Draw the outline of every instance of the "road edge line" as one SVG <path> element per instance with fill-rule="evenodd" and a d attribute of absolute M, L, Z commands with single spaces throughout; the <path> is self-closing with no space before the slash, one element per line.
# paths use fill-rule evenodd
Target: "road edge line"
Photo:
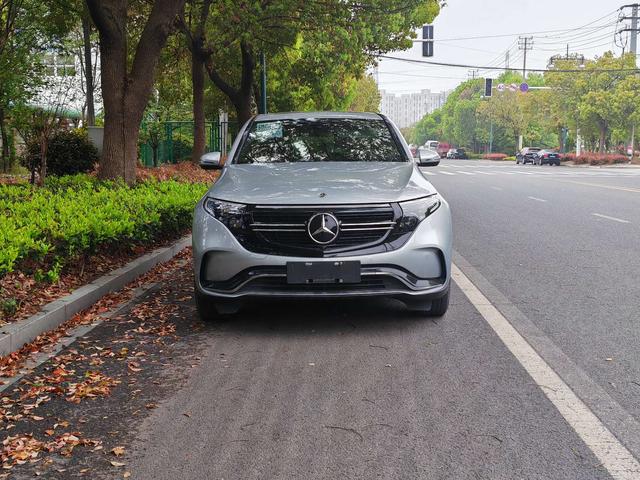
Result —
<path fill-rule="evenodd" d="M 617 480 L 635 480 L 640 474 L 640 464 L 632 454 L 537 352 L 482 292 L 472 282 L 455 263 L 452 263 L 452 278 L 468 299 L 526 371 L 567 422 L 599 460 L 612 477 Z"/>

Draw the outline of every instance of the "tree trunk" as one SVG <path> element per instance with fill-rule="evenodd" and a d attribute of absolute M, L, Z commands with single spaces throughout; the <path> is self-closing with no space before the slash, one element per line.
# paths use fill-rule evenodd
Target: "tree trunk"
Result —
<path fill-rule="evenodd" d="M 91 24 L 88 11 L 84 10 L 82 14 L 83 47 L 85 70 L 85 86 L 86 96 L 87 118 L 87 124 L 91 126 L 95 125 L 94 87 L 93 68 L 92 62 L 91 39 Z"/>
<path fill-rule="evenodd" d="M 126 39 L 120 38 L 109 38 L 100 41 L 102 88 L 105 117 L 102 159 L 99 164 L 99 178 L 104 179 L 114 179 L 121 178 L 131 185 L 135 180 L 135 159 L 126 159 L 126 145 L 127 139 L 125 122 L 127 110 L 125 106 L 126 86 L 126 63 L 127 59 L 126 46 Z"/>
<path fill-rule="evenodd" d="M 129 70 L 127 55 L 127 33 L 128 0 L 86 0 L 89 11 L 100 36 L 102 88 L 105 117 L 103 151 L 98 174 L 101 179 L 113 179 L 122 178 L 129 184 L 135 183 L 135 173 L 138 156 L 137 147 L 140 124 L 153 88 L 154 76 L 161 51 L 174 27 L 177 15 L 182 10 L 185 0 L 155 0 L 141 34 Z"/>
<path fill-rule="evenodd" d="M 10 166 L 10 158 L 9 137 L 8 135 L 4 110 L 0 108 L 0 140 L 2 144 L 1 151 L 2 167 L 3 173 L 8 173 Z"/>
<path fill-rule="evenodd" d="M 253 112 L 252 105 L 253 105 L 251 92 L 249 91 L 248 93 L 244 93 L 240 92 L 235 101 L 233 101 L 238 121 L 238 125 L 241 126 L 253 117 Z"/>
<path fill-rule="evenodd" d="M 43 187 L 47 172 L 47 164 L 48 142 L 48 138 L 47 134 L 43 133 L 40 139 L 40 164 L 38 169 L 39 171 L 38 185 Z"/>
<path fill-rule="evenodd" d="M 204 93 L 205 79 L 204 62 L 196 49 L 193 48 L 191 53 L 192 59 L 192 79 L 193 101 L 194 131 L 194 143 L 192 153 L 192 162 L 199 163 L 201 156 L 205 153 L 206 143 L 205 110 L 204 112 Z"/>
<path fill-rule="evenodd" d="M 253 82 L 255 66 L 255 62 L 251 51 L 249 47 L 245 42 L 241 42 L 242 70 L 241 81 L 239 89 L 234 88 L 221 77 L 215 69 L 209 54 L 205 62 L 205 66 L 211 80 L 229 99 L 232 103 L 236 111 L 236 117 L 240 127 L 249 120 L 253 116 L 252 99 Z"/>
<path fill-rule="evenodd" d="M 605 149 L 605 145 L 607 133 L 607 129 L 606 125 L 604 126 L 601 125 L 600 128 L 599 149 L 599 153 L 604 153 Z"/>

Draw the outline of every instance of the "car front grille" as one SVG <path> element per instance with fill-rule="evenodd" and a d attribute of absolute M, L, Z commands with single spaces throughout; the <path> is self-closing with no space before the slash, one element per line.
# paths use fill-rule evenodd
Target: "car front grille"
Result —
<path fill-rule="evenodd" d="M 374 205 L 337 206 L 295 206 L 289 207 L 255 206 L 250 209 L 249 234 L 239 241 L 250 251 L 280 255 L 295 255 L 319 257 L 335 253 L 363 249 L 382 244 L 389 239 L 402 213 L 398 205 L 386 204 L 376 204 Z M 339 232 L 335 240 L 325 245 L 318 244 L 311 237 L 308 231 L 308 223 L 313 216 L 320 213 L 327 213 L 332 215 L 338 220 Z"/>

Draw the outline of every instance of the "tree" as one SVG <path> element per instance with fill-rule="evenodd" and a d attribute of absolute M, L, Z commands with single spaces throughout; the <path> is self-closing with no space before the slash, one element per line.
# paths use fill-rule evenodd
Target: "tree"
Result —
<path fill-rule="evenodd" d="M 380 104 L 381 97 L 375 80 L 370 76 L 365 76 L 355 81 L 353 99 L 346 110 L 358 112 L 379 112 Z"/>
<path fill-rule="evenodd" d="M 251 117 L 258 92 L 256 60 L 260 52 L 266 53 L 268 62 L 278 62 L 280 55 L 300 43 L 312 46 L 303 51 L 302 58 L 319 67 L 336 65 L 351 73 L 351 77 L 359 77 L 367 66 L 371 64 L 377 54 L 411 45 L 410 40 L 416 27 L 432 20 L 439 12 L 439 2 L 435 0 L 370 0 L 363 2 L 332 0 L 324 2 L 312 2 L 304 0 L 282 0 L 278 2 L 238 2 L 231 0 L 219 0 L 207 11 L 194 1 L 189 3 L 184 23 L 188 41 L 199 36 L 195 33 L 204 32 L 201 41 L 189 43 L 200 51 L 196 61 L 203 60 L 208 77 L 227 97 L 235 109 L 237 119 L 241 124 Z M 317 82 L 324 86 L 322 76 L 314 76 L 310 69 L 305 82 L 300 82 L 300 91 L 312 85 L 310 92 L 318 92 Z M 198 21 L 188 14 L 190 8 L 199 10 Z M 335 79 L 341 76 L 329 74 L 329 78 Z"/>
<path fill-rule="evenodd" d="M 70 20 L 62 7 L 32 0 L 0 0 L 0 139 L 2 143 L 1 155 L 3 171 L 7 171 L 13 161 L 12 146 L 12 138 L 10 121 L 14 111 L 21 108 L 34 98 L 43 84 L 41 57 L 43 52 L 60 44 L 61 39 L 70 30 Z"/>
<path fill-rule="evenodd" d="M 184 0 L 157 0 L 153 2 L 148 13 L 142 12 L 135 16 L 135 21 L 143 24 L 140 35 L 133 35 L 128 20 L 131 6 L 127 0 L 86 0 L 92 19 L 99 33 L 100 41 L 102 88 L 105 116 L 103 150 L 98 176 L 105 179 L 123 178 L 127 183 L 134 183 L 139 131 L 142 118 L 153 89 L 154 77 L 160 54 L 175 26 L 177 16 L 184 4 Z M 133 59 L 129 63 L 129 54 Z"/>

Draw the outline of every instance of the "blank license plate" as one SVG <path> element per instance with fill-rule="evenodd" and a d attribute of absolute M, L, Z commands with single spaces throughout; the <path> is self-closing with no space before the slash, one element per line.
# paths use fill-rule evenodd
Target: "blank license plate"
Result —
<path fill-rule="evenodd" d="M 287 283 L 292 284 L 325 284 L 358 283 L 361 281 L 361 265 L 359 261 L 325 261 L 321 262 L 287 262 Z"/>

